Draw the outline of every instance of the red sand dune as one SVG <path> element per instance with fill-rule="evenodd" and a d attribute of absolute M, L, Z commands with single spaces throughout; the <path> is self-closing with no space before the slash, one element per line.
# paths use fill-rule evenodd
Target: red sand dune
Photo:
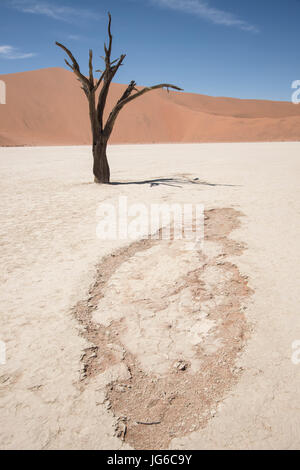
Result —
<path fill-rule="evenodd" d="M 170 92 L 159 90 L 148 94 L 129 104 L 122 111 L 117 122 L 110 143 L 151 143 L 174 142 L 230 142 L 273 141 L 300 141 L 300 107 L 291 103 L 254 100 L 243 100 L 228 98 L 216 98 L 197 94 Z M 52 68 L 34 71 L 0 76 L 7 84 L 7 105 L 0 105 L 0 145 L 69 145 L 90 144 L 91 139 L 89 126 L 87 101 L 77 81 L 72 72 L 59 68 Z M 113 106 L 126 86 L 113 83 L 108 101 L 108 111 Z"/>

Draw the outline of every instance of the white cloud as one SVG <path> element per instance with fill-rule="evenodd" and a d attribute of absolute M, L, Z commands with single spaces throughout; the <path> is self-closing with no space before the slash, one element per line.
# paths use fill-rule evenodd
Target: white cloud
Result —
<path fill-rule="evenodd" d="M 78 41 L 82 39 L 83 38 L 79 35 L 70 34 L 69 36 L 68 34 L 68 39 L 74 41 Z"/>
<path fill-rule="evenodd" d="M 242 30 L 247 31 L 254 32 L 258 32 L 258 28 L 241 19 L 235 15 L 229 12 L 219 9 L 211 7 L 206 1 L 200 0 L 149 0 L 153 3 L 163 7 L 179 11 L 186 13 L 195 15 L 201 18 L 209 21 L 213 23 L 230 27 L 236 27 Z"/>
<path fill-rule="evenodd" d="M 93 11 L 83 8 L 75 8 L 59 4 L 60 5 L 37 0 L 12 0 L 11 5 L 13 7 L 19 11 L 26 13 L 39 15 L 43 15 L 53 19 L 58 20 L 69 22 L 80 19 L 99 19 L 100 16 Z"/>
<path fill-rule="evenodd" d="M 12 46 L 8 45 L 3 45 L 1 46 L 0 47 L 0 58 L 9 59 L 25 59 L 33 57 L 37 54 L 34 53 L 23 53 L 21 52 L 16 48 Z"/>

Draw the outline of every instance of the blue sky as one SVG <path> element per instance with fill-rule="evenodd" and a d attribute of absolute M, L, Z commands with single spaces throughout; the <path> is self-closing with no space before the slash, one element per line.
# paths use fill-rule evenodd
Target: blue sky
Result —
<path fill-rule="evenodd" d="M 140 85 L 150 85 L 167 81 L 182 87 L 185 91 L 217 96 L 281 100 L 291 100 L 291 82 L 300 78 L 300 50 L 299 46 L 300 32 L 300 0 L 78 0 L 0 0 L 0 74 L 11 73 L 48 67 L 64 66 L 64 53 L 54 45 L 55 39 L 66 44 L 78 59 L 83 72 L 87 74 L 88 52 L 90 46 L 94 51 L 96 69 L 101 67 L 101 60 L 99 56 L 103 54 L 103 43 L 106 37 L 107 11 L 112 12 L 114 41 L 113 49 L 115 57 L 124 52 L 128 56 L 115 81 L 125 84 L 133 79 Z"/>

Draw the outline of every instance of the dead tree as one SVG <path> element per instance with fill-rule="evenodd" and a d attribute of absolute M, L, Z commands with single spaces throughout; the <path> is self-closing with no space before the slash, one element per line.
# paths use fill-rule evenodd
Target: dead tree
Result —
<path fill-rule="evenodd" d="M 65 59 L 66 64 L 74 73 L 81 84 L 84 92 L 88 100 L 92 135 L 93 167 L 94 178 L 96 183 L 110 183 L 110 171 L 107 156 L 107 145 L 117 118 L 124 106 L 139 97 L 150 91 L 162 88 L 171 88 L 180 91 L 182 89 L 170 84 L 161 84 L 137 90 L 135 81 L 132 80 L 112 110 L 106 122 L 104 124 L 104 112 L 109 91 L 110 86 L 115 75 L 125 59 L 126 55 L 122 54 L 118 59 L 111 61 L 112 44 L 111 21 L 111 16 L 109 12 L 108 32 L 109 40 L 109 45 L 104 44 L 105 57 L 102 57 L 105 64 L 105 71 L 97 70 L 101 74 L 99 79 L 95 80 L 93 70 L 93 53 L 91 49 L 89 52 L 89 77 L 84 76 L 81 72 L 79 65 L 70 50 L 60 43 L 55 43 L 66 52 L 70 59 L 71 64 Z"/>

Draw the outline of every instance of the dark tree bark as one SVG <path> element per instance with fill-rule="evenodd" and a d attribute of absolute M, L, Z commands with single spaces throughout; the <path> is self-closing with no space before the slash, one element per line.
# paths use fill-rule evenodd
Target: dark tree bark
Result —
<path fill-rule="evenodd" d="M 89 77 L 86 77 L 81 73 L 79 65 L 69 49 L 60 43 L 56 42 L 56 45 L 63 49 L 71 60 L 71 65 L 65 58 L 65 63 L 74 73 L 81 84 L 81 87 L 87 97 L 89 105 L 89 114 L 93 141 L 92 145 L 94 165 L 93 166 L 94 179 L 96 183 L 110 183 L 110 171 L 107 156 L 107 145 L 117 118 L 119 113 L 126 104 L 148 92 L 156 89 L 165 88 L 170 88 L 181 91 L 179 87 L 169 84 L 161 84 L 139 90 L 136 89 L 136 83 L 132 80 L 114 107 L 105 124 L 103 117 L 110 86 L 115 75 L 126 57 L 123 53 L 118 59 L 111 61 L 112 44 L 111 23 L 111 16 L 109 12 L 108 34 L 109 38 L 109 45 L 104 44 L 105 57 L 103 57 L 105 65 L 104 71 L 96 70 L 101 74 L 98 80 L 94 80 L 93 65 L 93 53 L 91 49 L 89 52 Z M 95 98 L 98 93 L 98 99 Z"/>
<path fill-rule="evenodd" d="M 107 140 L 104 138 L 100 138 L 93 146 L 93 157 L 94 161 L 93 168 L 94 179 L 95 183 L 110 183 L 110 170 L 107 158 Z"/>

